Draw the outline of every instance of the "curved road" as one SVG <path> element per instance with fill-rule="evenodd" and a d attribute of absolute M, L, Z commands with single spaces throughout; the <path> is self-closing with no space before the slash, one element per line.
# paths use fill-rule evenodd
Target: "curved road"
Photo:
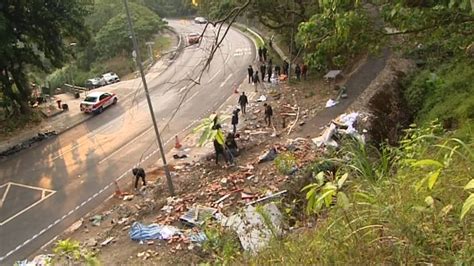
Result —
<path fill-rule="evenodd" d="M 68 131 L 31 149 L 17 154 L 0 163 L 0 264 L 10 264 L 31 254 L 99 204 L 113 193 L 113 181 L 130 175 L 132 167 L 139 163 L 144 166 L 157 161 L 159 153 L 148 109 L 139 79 L 113 84 L 120 87 L 119 103 L 103 113 Z M 163 141 L 168 144 L 174 135 L 189 130 L 197 120 L 208 115 L 226 100 L 232 93 L 232 84 L 240 84 L 246 75 L 246 66 L 255 59 L 253 43 L 240 33 L 231 29 L 208 69 L 203 74 L 200 85 L 193 85 L 192 79 L 196 79 L 203 67 L 214 38 L 214 29 L 210 25 L 200 45 L 187 46 L 172 65 L 160 73 L 149 72 L 147 79 L 154 108 L 162 133 Z M 190 32 L 201 32 L 205 25 L 197 25 L 187 21 L 170 20 L 168 24 L 185 37 Z M 167 127 L 163 127 L 181 102 L 181 107 Z"/>

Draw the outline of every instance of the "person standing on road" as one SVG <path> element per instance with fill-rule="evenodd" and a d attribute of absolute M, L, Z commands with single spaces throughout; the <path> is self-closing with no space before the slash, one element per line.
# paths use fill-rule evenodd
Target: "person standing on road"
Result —
<path fill-rule="evenodd" d="M 224 135 L 222 131 L 221 126 L 220 124 L 215 124 L 212 128 L 212 129 L 217 131 L 214 139 L 213 142 L 214 147 L 215 151 L 215 157 L 216 165 L 218 165 L 218 161 L 219 155 L 223 156 L 226 163 L 226 165 L 229 161 L 229 160 L 225 152 L 225 140 Z"/>
<path fill-rule="evenodd" d="M 268 80 L 266 80 L 270 83 L 271 82 L 272 70 L 272 66 L 273 65 L 269 64 L 267 70 Z"/>
<path fill-rule="evenodd" d="M 248 103 L 248 99 L 246 95 L 245 96 L 245 92 L 242 92 L 242 94 L 239 98 L 238 102 L 241 108 L 243 114 L 246 114 L 246 106 Z M 253 80 L 253 77 L 252 78 Z"/>
<path fill-rule="evenodd" d="M 307 75 L 308 67 L 305 63 L 303 63 L 301 68 L 303 79 L 306 80 Z"/>
<path fill-rule="evenodd" d="M 235 136 L 236 132 L 236 129 L 239 122 L 239 119 L 238 114 L 240 110 L 241 109 L 238 109 L 234 110 L 232 114 L 231 123 L 233 127 L 233 133 Z"/>
<path fill-rule="evenodd" d="M 143 168 L 137 167 L 132 169 L 132 173 L 135 177 L 135 180 L 134 187 L 136 191 L 138 189 L 138 185 L 139 179 L 141 179 L 143 183 L 143 186 L 146 186 L 146 179 L 145 181 L 146 174 Z"/>
<path fill-rule="evenodd" d="M 248 67 L 248 79 L 249 85 L 252 81 L 253 73 L 254 72 L 252 67 L 250 64 Z"/>
<path fill-rule="evenodd" d="M 296 77 L 299 82 L 301 74 L 301 69 L 298 63 L 295 68 L 295 71 Z"/>
<path fill-rule="evenodd" d="M 268 51 L 265 45 L 262 49 L 263 60 L 266 61 L 267 61 L 267 53 Z"/>
<path fill-rule="evenodd" d="M 283 62 L 283 73 L 284 75 L 288 75 L 288 71 L 289 65 L 287 61 L 285 59 Z"/>
<path fill-rule="evenodd" d="M 275 72 L 277 76 L 278 79 L 281 73 L 280 72 L 281 70 L 279 65 L 276 65 L 275 68 Z"/>
<path fill-rule="evenodd" d="M 253 78 L 253 83 L 255 88 L 255 92 L 259 91 L 257 89 L 259 83 L 260 83 L 258 70 L 254 73 Z"/>
<path fill-rule="evenodd" d="M 270 127 L 272 124 L 272 120 L 273 112 L 272 108 L 269 104 L 265 103 L 264 105 L 265 109 L 264 113 L 265 115 L 265 122 L 266 122 L 268 127 Z"/>
<path fill-rule="evenodd" d="M 262 61 L 262 53 L 263 55 L 262 49 L 260 46 L 258 49 L 258 53 L 259 61 Z"/>
<path fill-rule="evenodd" d="M 263 64 L 260 66 L 261 75 L 261 79 L 263 83 L 265 80 L 266 67 L 265 63 L 261 63 Z"/>

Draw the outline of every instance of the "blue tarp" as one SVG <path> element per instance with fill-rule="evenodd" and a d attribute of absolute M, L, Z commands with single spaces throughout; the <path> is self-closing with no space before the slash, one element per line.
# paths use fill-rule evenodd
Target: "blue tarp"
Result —
<path fill-rule="evenodd" d="M 140 241 L 143 240 L 148 240 L 163 239 L 161 232 L 163 228 L 160 225 L 156 224 L 144 225 L 140 223 L 136 222 L 134 222 L 131 227 L 130 232 L 129 230 L 129 235 L 132 240 Z"/>

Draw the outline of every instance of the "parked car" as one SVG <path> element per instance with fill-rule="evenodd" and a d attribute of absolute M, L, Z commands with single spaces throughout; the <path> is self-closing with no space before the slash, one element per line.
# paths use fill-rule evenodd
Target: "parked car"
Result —
<path fill-rule="evenodd" d="M 106 108 L 117 103 L 118 99 L 116 95 L 114 93 L 100 92 L 90 92 L 81 103 L 80 105 L 80 109 L 82 112 L 89 113 L 93 113 L 98 114 L 102 112 Z"/>
<path fill-rule="evenodd" d="M 196 17 L 194 20 L 195 23 L 200 24 L 206 24 L 208 22 L 207 19 L 206 19 L 203 17 Z"/>
<path fill-rule="evenodd" d="M 191 45 L 199 43 L 200 39 L 200 34 L 198 33 L 192 33 L 188 35 L 188 41 L 189 45 Z"/>
<path fill-rule="evenodd" d="M 104 78 L 100 77 L 94 77 L 96 78 L 88 79 L 85 84 L 87 89 L 93 89 L 101 87 L 107 84 Z"/>
<path fill-rule="evenodd" d="M 109 84 L 115 83 L 120 81 L 120 79 L 116 73 L 113 72 L 109 72 L 104 74 L 103 73 L 102 77 L 108 85 Z"/>

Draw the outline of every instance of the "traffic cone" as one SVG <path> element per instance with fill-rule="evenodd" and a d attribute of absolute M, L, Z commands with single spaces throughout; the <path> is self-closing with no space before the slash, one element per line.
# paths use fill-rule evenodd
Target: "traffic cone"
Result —
<path fill-rule="evenodd" d="M 115 191 L 115 196 L 120 198 L 121 196 L 122 198 L 123 193 L 122 193 L 116 180 L 114 182 L 116 188 Z"/>
<path fill-rule="evenodd" d="M 182 146 L 179 141 L 177 134 L 175 137 L 175 147 L 176 149 L 180 149 Z"/>

